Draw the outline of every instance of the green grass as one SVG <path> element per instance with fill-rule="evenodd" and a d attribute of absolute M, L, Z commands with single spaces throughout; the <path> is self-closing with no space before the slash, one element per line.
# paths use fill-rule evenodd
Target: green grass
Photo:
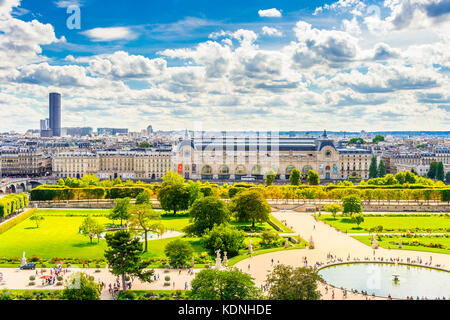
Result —
<path fill-rule="evenodd" d="M 89 238 L 78 233 L 80 225 L 85 217 L 80 216 L 68 217 L 62 216 L 44 216 L 44 220 L 40 222 L 40 227 L 37 229 L 34 222 L 28 219 L 19 224 L 8 231 L 0 235 L 0 256 L 9 258 L 22 256 L 22 252 L 26 252 L 27 257 L 34 255 L 44 258 L 61 257 L 74 257 L 93 258 L 102 256 L 102 253 L 106 247 L 106 240 L 101 240 L 97 245 L 97 240 L 93 239 L 93 244 L 90 244 Z M 96 217 L 95 219 L 104 225 L 110 221 L 104 217 Z"/>
<path fill-rule="evenodd" d="M 22 257 L 23 251 L 29 259 L 34 255 L 44 260 L 54 258 L 63 259 L 90 259 L 103 258 L 106 247 L 106 241 L 102 239 L 98 242 L 95 238 L 91 244 L 89 238 L 78 233 L 79 227 L 86 216 L 91 216 L 100 223 L 105 225 L 111 222 L 107 217 L 109 210 L 70 210 L 40 209 L 36 212 L 45 218 L 37 229 L 34 222 L 28 219 L 0 235 L 0 258 L 9 259 Z M 201 244 L 201 239 L 197 237 L 179 236 L 181 237 L 154 240 L 148 241 L 148 251 L 142 257 L 158 259 L 165 258 L 164 249 L 169 242 L 179 238 L 190 243 L 197 254 L 208 251 Z M 189 217 L 164 215 L 161 220 L 167 229 L 172 229 L 181 232 L 189 223 Z M 259 229 L 275 230 L 268 223 L 256 224 Z M 232 222 L 233 226 L 250 227 L 251 223 Z M 4 262 L 0 267 L 17 267 L 17 263 Z M 260 239 L 252 236 L 252 241 L 255 248 L 259 246 Z M 162 262 L 158 261 L 151 267 L 162 267 Z M 250 238 L 248 237 L 244 240 L 247 247 Z M 203 267 L 203 264 L 196 264 L 196 267 Z M 263 249 L 269 252 L 274 249 Z M 104 263 L 99 264 L 104 268 Z M 72 266 L 78 266 L 74 262 Z M 247 250 L 243 250 L 244 255 Z M 274 248 L 278 250 L 283 248 Z"/>
<path fill-rule="evenodd" d="M 286 248 L 282 247 L 263 249 L 255 250 L 252 254 L 252 256 L 255 256 L 268 253 L 279 251 L 298 249 L 303 249 L 307 246 L 307 242 L 303 240 L 300 244 L 296 244 L 292 247 Z M 228 266 L 232 266 L 241 261 L 250 257 L 248 253 L 248 249 L 245 249 L 240 251 L 238 256 L 232 257 L 234 258 L 229 259 Z M 255 243 L 253 237 L 252 242 L 253 243 Z"/>
<path fill-rule="evenodd" d="M 438 236 L 418 236 L 410 238 L 406 237 L 401 237 L 402 241 L 402 248 L 400 249 L 398 246 L 400 236 L 390 236 L 392 237 L 380 236 L 381 240 L 378 239 L 379 246 L 387 249 L 411 250 L 418 251 L 431 252 L 447 254 L 450 254 L 450 237 Z M 407 242 L 412 242 L 416 241 L 421 244 L 427 245 L 431 243 L 437 243 L 441 244 L 447 248 L 434 248 L 421 245 L 408 245 Z M 357 240 L 371 247 L 371 236 L 352 236 Z"/>
<path fill-rule="evenodd" d="M 376 215 L 364 214 L 364 222 L 358 227 L 347 215 L 346 217 L 338 216 L 334 219 L 331 215 L 320 215 L 319 219 L 336 228 L 342 231 L 350 233 L 368 233 L 371 228 L 383 225 L 383 233 L 402 232 L 406 232 L 409 230 L 412 232 L 420 232 L 425 233 L 430 229 L 432 233 L 439 233 L 450 232 L 450 216 L 430 215 Z"/>

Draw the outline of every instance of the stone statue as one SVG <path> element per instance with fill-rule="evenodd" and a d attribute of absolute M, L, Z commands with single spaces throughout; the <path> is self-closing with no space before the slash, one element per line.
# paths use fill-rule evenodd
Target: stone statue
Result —
<path fill-rule="evenodd" d="M 252 240 L 250 239 L 248 247 L 248 254 L 252 254 L 253 252 Z"/>
<path fill-rule="evenodd" d="M 403 239 L 399 238 L 399 242 L 398 247 L 401 248 L 402 248 L 402 240 Z"/>
<path fill-rule="evenodd" d="M 220 251 L 222 250 L 219 249 L 215 251 L 216 255 L 216 259 L 221 259 Z"/>
<path fill-rule="evenodd" d="M 285 239 L 284 248 L 289 248 L 290 246 L 288 239 L 287 238 Z"/>
<path fill-rule="evenodd" d="M 223 262 L 221 262 L 225 265 L 229 264 L 228 263 L 227 253 L 225 250 L 223 258 Z"/>
<path fill-rule="evenodd" d="M 25 265 L 27 262 L 26 261 L 25 252 L 23 252 L 23 257 L 19 260 L 21 260 L 21 266 Z"/>
<path fill-rule="evenodd" d="M 219 270 L 222 268 L 222 265 L 220 253 L 220 249 L 219 249 L 215 251 L 217 255 L 216 257 L 216 261 L 215 268 Z"/>
<path fill-rule="evenodd" d="M 193 255 L 192 257 L 191 262 L 191 266 L 190 264 L 191 268 L 193 268 L 195 264 L 194 257 Z"/>

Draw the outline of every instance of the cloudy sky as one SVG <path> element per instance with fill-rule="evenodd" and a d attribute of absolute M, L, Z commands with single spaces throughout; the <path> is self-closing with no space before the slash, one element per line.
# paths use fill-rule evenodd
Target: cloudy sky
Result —
<path fill-rule="evenodd" d="M 87 0 L 48 1 L 19 0 L 0 0 L 0 131 L 37 129 L 41 118 L 48 117 L 48 93 L 55 91 L 63 95 L 63 126 L 127 127 L 136 132 L 151 124 L 158 130 L 192 128 L 199 125 L 205 130 L 343 130 L 347 131 L 402 130 L 450 130 L 450 0 L 321 1 L 317 0 L 299 1 L 236 0 L 222 1 L 144 0 L 127 1 Z"/>

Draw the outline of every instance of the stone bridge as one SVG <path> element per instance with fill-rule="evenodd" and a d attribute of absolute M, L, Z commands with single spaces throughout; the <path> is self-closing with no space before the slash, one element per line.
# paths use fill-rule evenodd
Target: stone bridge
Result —
<path fill-rule="evenodd" d="M 36 187 L 43 184 L 55 184 L 57 181 L 57 179 L 52 177 L 38 177 L 34 178 L 7 178 L 1 181 L 0 186 L 0 196 L 11 193 L 16 193 L 27 192 Z"/>

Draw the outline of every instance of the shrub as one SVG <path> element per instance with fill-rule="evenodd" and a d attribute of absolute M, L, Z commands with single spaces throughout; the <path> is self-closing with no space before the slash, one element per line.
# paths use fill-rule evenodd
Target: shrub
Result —
<path fill-rule="evenodd" d="M 277 242 L 280 240 L 280 236 L 276 233 L 272 231 L 263 231 L 261 235 L 261 242 L 259 242 L 263 245 L 267 245 L 266 246 L 275 244 Z"/>
<path fill-rule="evenodd" d="M 30 275 L 32 276 L 29 276 L 29 279 L 30 281 L 34 281 L 36 279 L 34 275 Z"/>
<path fill-rule="evenodd" d="M 244 241 L 245 237 L 245 233 L 234 228 L 230 226 L 224 225 L 215 226 L 215 227 L 204 235 L 201 240 L 205 248 L 209 249 L 212 253 L 219 249 L 223 252 L 226 251 L 229 257 L 237 255 L 240 249 L 245 247 Z"/>
<path fill-rule="evenodd" d="M 170 281 L 171 277 L 170 279 L 170 276 L 166 275 L 168 276 L 165 276 L 165 281 Z"/>
<path fill-rule="evenodd" d="M 166 256 L 169 258 L 171 264 L 175 266 L 182 266 L 186 265 L 192 256 L 193 252 L 192 246 L 188 243 L 180 239 L 177 239 L 172 241 L 167 244 L 164 251 Z"/>

